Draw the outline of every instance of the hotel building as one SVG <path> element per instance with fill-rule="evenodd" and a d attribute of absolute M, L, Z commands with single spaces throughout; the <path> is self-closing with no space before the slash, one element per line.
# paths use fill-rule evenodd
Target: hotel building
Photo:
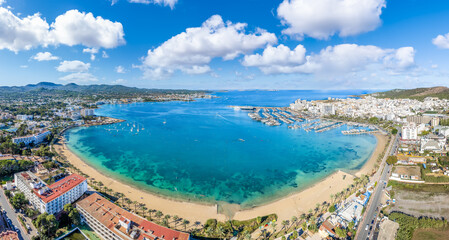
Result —
<path fill-rule="evenodd" d="M 189 234 L 164 227 L 156 224 L 123 209 L 96 193 L 95 193 L 77 202 L 76 207 L 81 215 L 81 220 L 88 225 L 105 240 L 129 240 L 133 239 L 144 240 L 153 240 L 157 239 L 166 240 L 190 240 L 190 235 Z"/>
<path fill-rule="evenodd" d="M 29 171 L 17 173 L 14 176 L 16 186 L 25 196 L 34 207 L 37 210 L 42 213 L 54 214 L 62 210 L 64 205 L 75 202 L 78 199 L 87 191 L 87 180 L 83 177 L 77 174 L 72 174 L 50 185 L 45 184 L 42 180 Z"/>
<path fill-rule="evenodd" d="M 12 139 L 12 142 L 16 144 L 20 144 L 22 142 L 26 144 L 24 145 L 28 145 L 31 143 L 38 144 L 42 142 L 45 138 L 45 137 L 51 133 L 50 131 L 46 130 L 45 131 L 35 134 L 21 137 L 17 137 Z"/>

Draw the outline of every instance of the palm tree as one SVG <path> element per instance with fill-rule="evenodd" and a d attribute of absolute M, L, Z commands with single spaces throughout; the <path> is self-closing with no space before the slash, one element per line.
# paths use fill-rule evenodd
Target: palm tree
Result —
<path fill-rule="evenodd" d="M 148 208 L 146 206 L 142 206 L 142 213 L 144 218 L 145 218 L 145 214 Z"/>
<path fill-rule="evenodd" d="M 291 219 L 291 221 L 292 225 L 296 223 L 298 219 L 296 216 L 292 216 Z"/>
<path fill-rule="evenodd" d="M 133 201 L 133 203 L 135 208 L 135 212 L 137 215 L 137 205 L 140 204 L 136 201 Z"/>
<path fill-rule="evenodd" d="M 173 218 L 175 225 L 175 229 L 179 220 L 179 217 L 176 215 L 174 215 Z"/>
<path fill-rule="evenodd" d="M 130 204 L 133 202 L 128 198 L 125 199 L 125 200 L 128 206 L 128 210 L 130 208 Z"/>
<path fill-rule="evenodd" d="M 185 232 L 186 230 L 187 225 L 191 222 L 188 220 L 184 219 L 182 223 L 184 227 Z"/>
<path fill-rule="evenodd" d="M 201 224 L 201 222 L 199 221 L 195 221 L 194 224 L 197 229 Z"/>
<path fill-rule="evenodd" d="M 168 213 L 167 215 L 164 216 L 164 218 L 167 222 L 167 226 L 169 226 L 169 221 L 171 217 Z"/>
<path fill-rule="evenodd" d="M 156 210 L 152 209 L 150 209 L 148 210 L 149 216 L 150 222 L 152 218 L 151 214 Z"/>
<path fill-rule="evenodd" d="M 334 195 L 335 194 L 330 194 L 330 197 L 333 203 Z"/>
<path fill-rule="evenodd" d="M 271 225 L 272 229 L 272 236 L 275 236 L 276 231 L 276 227 L 277 225 L 274 221 Z"/>
<path fill-rule="evenodd" d="M 317 213 L 318 212 L 320 208 L 320 204 L 318 203 L 317 202 L 315 209 L 315 213 Z"/>
<path fill-rule="evenodd" d="M 216 230 L 217 235 L 220 237 L 221 240 L 224 234 L 224 230 L 222 226 L 221 225 L 217 227 Z"/>
<path fill-rule="evenodd" d="M 287 225 L 289 225 L 289 220 L 283 220 L 281 224 L 282 224 L 283 227 L 282 227 L 281 231 L 284 230 Z"/>
<path fill-rule="evenodd" d="M 160 211 L 157 211 L 155 215 L 159 220 L 163 215 L 164 214 Z"/>
<path fill-rule="evenodd" d="M 100 189 L 100 192 L 102 192 L 102 187 L 104 186 L 102 182 L 100 181 L 99 180 L 98 185 Z"/>

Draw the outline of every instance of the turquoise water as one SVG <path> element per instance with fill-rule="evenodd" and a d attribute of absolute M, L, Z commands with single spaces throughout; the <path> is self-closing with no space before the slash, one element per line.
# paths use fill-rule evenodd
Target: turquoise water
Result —
<path fill-rule="evenodd" d="M 88 163 L 106 174 L 149 191 L 170 197 L 187 199 L 195 201 L 238 203 L 245 207 L 261 204 L 300 190 L 333 173 L 338 169 L 353 170 L 360 168 L 371 155 L 376 145 L 376 138 L 369 135 L 347 136 L 340 134 L 347 126 L 320 133 L 288 129 L 285 124 L 277 127 L 270 127 L 250 119 L 245 111 L 235 111 L 228 105 L 286 106 L 298 98 L 307 99 L 324 99 L 329 96 L 342 97 L 359 92 L 279 91 L 275 92 L 259 91 L 232 92 L 215 92 L 219 98 L 211 99 L 201 99 L 195 102 L 140 103 L 116 105 L 106 105 L 97 110 L 95 114 L 123 119 L 127 122 L 110 125 L 78 128 L 70 130 L 67 134 L 68 147 Z"/>

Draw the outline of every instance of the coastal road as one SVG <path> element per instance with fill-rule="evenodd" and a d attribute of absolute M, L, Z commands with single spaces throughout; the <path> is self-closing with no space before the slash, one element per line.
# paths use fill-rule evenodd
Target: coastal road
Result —
<path fill-rule="evenodd" d="M 24 240 L 30 240 L 30 237 L 26 234 L 26 230 L 23 227 L 19 222 L 17 214 L 13 208 L 10 205 L 4 193 L 4 191 L 0 186 L 0 203 L 2 207 L 2 209 L 6 211 L 7 218 L 11 220 L 13 225 L 21 231 L 18 232 L 19 238 L 19 239 Z"/>
<path fill-rule="evenodd" d="M 373 235 L 375 228 L 378 214 L 380 210 L 380 203 L 384 189 L 388 183 L 389 175 L 390 177 L 391 166 L 385 163 L 387 157 L 395 154 L 398 146 L 398 134 L 397 134 L 387 150 L 387 154 L 385 154 L 383 161 L 385 165 L 382 172 L 380 176 L 377 180 L 377 184 L 375 189 L 367 206 L 365 212 L 363 219 L 359 225 L 356 237 L 357 240 L 363 240 L 370 239 Z"/>

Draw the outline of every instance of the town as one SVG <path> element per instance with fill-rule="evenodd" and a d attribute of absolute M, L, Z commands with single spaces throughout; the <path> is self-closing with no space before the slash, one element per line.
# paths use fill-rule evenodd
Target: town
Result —
<path fill-rule="evenodd" d="M 351 126 L 351 130 L 342 130 L 341 134 L 382 134 L 389 140 L 376 162 L 376 167 L 369 174 L 357 176 L 344 173 L 344 177 L 353 178 L 353 183 L 339 193 L 330 195 L 331 202 L 316 203 L 316 208 L 287 220 L 277 220 L 276 215 L 263 216 L 246 222 L 232 221 L 232 226 L 212 219 L 205 222 L 191 222 L 186 218 L 168 215 L 138 202 L 130 201 L 124 193 L 115 192 L 79 170 L 52 148 L 65 130 L 73 127 L 115 123 L 123 120 L 97 116 L 94 111 L 102 104 L 127 104 L 133 102 L 141 102 L 143 98 L 99 99 L 95 100 L 75 98 L 53 99 L 46 102 L 39 100 L 4 100 L 1 104 L 2 127 L 0 164 L 2 179 L 1 221 L 3 239 L 40 239 L 73 239 L 69 236 L 81 235 L 86 239 L 188 239 L 200 237 L 247 239 L 392 239 L 396 236 L 411 235 L 406 229 L 413 228 L 447 226 L 446 212 L 437 210 L 444 206 L 445 183 L 449 183 L 449 159 L 447 155 L 449 128 L 448 108 L 449 103 L 446 99 L 427 98 L 422 101 L 407 99 L 387 99 L 365 96 L 360 98 L 332 99 L 316 101 L 297 100 L 288 107 L 280 108 L 252 107 L 233 107 L 237 110 L 250 111 L 249 117 L 275 127 L 286 124 L 292 129 L 320 132 Z M 412 196 L 417 192 L 435 200 L 431 207 L 422 199 Z M 161 101 L 179 100 L 181 95 L 167 95 L 156 98 Z M 182 99 L 210 98 L 210 96 L 195 93 L 191 95 L 183 95 Z M 418 219 L 418 225 L 410 226 L 409 219 Z M 422 211 L 431 211 L 432 215 L 422 215 Z"/>

